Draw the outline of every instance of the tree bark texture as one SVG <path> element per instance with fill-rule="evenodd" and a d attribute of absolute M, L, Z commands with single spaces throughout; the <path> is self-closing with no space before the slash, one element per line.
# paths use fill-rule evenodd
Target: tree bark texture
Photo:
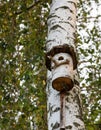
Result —
<path fill-rule="evenodd" d="M 49 17 L 48 20 L 48 35 L 46 47 L 47 52 L 46 57 L 46 65 L 48 69 L 47 78 L 47 100 L 48 120 L 48 130 L 85 130 L 84 124 L 82 118 L 82 109 L 80 95 L 80 90 L 77 71 L 76 50 L 75 40 L 76 22 L 76 10 L 77 0 L 52 0 Z"/>

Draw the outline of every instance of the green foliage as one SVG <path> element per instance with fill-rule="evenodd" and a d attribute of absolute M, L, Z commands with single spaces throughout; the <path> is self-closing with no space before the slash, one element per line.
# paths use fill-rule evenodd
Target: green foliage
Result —
<path fill-rule="evenodd" d="M 47 20 L 49 7 L 48 6 L 48 1 L 42 0 L 35 2 L 31 0 L 24 1 L 24 0 L 15 1 L 13 0 L 1 0 L 0 3 L 0 76 L 0 130 L 30 130 L 36 128 L 36 130 L 43 129 L 41 130 L 46 130 L 47 128 L 46 115 L 46 95 L 45 91 L 46 73 L 44 57 L 45 38 L 47 34 L 47 28 L 46 24 Z"/>
<path fill-rule="evenodd" d="M 101 124 L 101 82 L 101 39 L 100 35 L 101 37 L 100 16 L 99 11 L 98 11 L 100 7 L 100 1 L 95 1 L 87 0 L 89 1 L 80 0 L 78 6 L 78 30 L 77 28 L 78 34 L 77 39 L 77 43 L 78 49 L 77 47 L 78 52 L 79 66 L 79 72 L 81 80 L 81 91 L 83 102 L 83 107 L 84 119 L 86 127 L 87 130 L 99 130 L 98 125 L 95 124 L 100 124 Z M 96 13 L 97 11 L 97 15 Z M 98 122 L 99 120 L 99 123 Z"/>

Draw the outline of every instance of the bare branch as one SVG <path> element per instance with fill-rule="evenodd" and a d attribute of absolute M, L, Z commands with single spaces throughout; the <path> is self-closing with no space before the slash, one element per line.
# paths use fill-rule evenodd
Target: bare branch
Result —
<path fill-rule="evenodd" d="M 92 16 L 86 17 L 86 19 L 99 19 L 97 18 L 101 17 L 101 15 L 99 15 L 94 17 Z M 78 21 L 83 21 L 84 18 L 82 17 L 83 18 L 78 18 Z"/>
<path fill-rule="evenodd" d="M 42 1 L 37 1 L 33 3 L 33 4 L 26 8 L 27 11 L 28 9 L 28 11 L 34 7 Z M 18 10 L 20 11 L 14 13 L 17 15 L 18 15 L 24 12 L 22 11 L 24 10 Z"/>
<path fill-rule="evenodd" d="M 89 61 L 83 60 L 84 61 L 80 61 L 78 64 L 78 66 L 82 64 L 83 63 L 91 63 Z"/>

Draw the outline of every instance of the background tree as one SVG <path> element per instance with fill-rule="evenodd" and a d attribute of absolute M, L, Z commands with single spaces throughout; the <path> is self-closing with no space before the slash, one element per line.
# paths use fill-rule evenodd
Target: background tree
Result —
<path fill-rule="evenodd" d="M 85 124 L 87 125 L 87 129 L 89 130 L 90 129 L 99 129 L 97 125 L 94 126 L 93 124 L 99 124 L 98 121 L 101 124 L 101 84 L 101 65 L 100 67 L 101 61 L 101 48 L 100 41 L 101 41 L 100 37 L 101 29 L 100 24 L 101 20 L 100 9 L 100 2 L 99 0 L 95 1 L 89 1 L 91 0 L 86 1 L 80 0 L 78 6 L 78 29 L 78 36 L 77 41 L 78 45 L 79 71 L 81 79 L 81 88 L 83 103 Z"/>
<path fill-rule="evenodd" d="M 19 130 L 26 130 L 37 129 L 47 130 L 46 119 L 46 109 L 45 78 L 46 72 L 44 64 L 44 50 L 46 38 L 46 34 L 47 27 L 46 23 L 50 6 L 49 5 L 50 0 L 40 0 L 35 2 L 32 0 L 21 0 L 17 1 L 11 0 L 1 0 L 0 3 L 0 129 L 3 130 L 14 130 L 12 129 Z M 77 29 L 77 43 L 78 51 L 79 67 L 79 71 L 81 79 L 81 89 L 83 101 L 84 115 L 85 123 L 87 126 L 88 130 L 93 130 L 94 127 L 92 127 L 93 124 L 99 124 L 101 121 L 101 114 L 100 116 L 101 110 L 101 72 L 101 48 L 100 41 L 101 41 L 100 37 L 101 33 L 100 22 L 101 20 L 99 12 L 101 1 L 99 0 L 92 1 L 90 0 L 84 1 L 86 0 L 79 0 L 78 7 L 78 12 L 77 16 L 78 18 Z M 95 128 L 98 130 L 98 125 L 96 125 Z M 87 74 L 83 75 L 85 71 L 85 69 Z M 94 13 L 97 11 L 96 15 Z"/>

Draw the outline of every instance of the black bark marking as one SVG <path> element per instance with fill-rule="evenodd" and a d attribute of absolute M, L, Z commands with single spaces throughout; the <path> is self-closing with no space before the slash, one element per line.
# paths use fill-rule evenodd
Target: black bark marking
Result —
<path fill-rule="evenodd" d="M 67 6 L 61 6 L 61 7 L 54 9 L 57 10 L 61 8 L 64 9 L 68 9 L 71 13 L 75 13 Z"/>
<path fill-rule="evenodd" d="M 69 15 L 68 20 L 71 21 L 72 19 L 71 15 L 70 17 Z"/>
<path fill-rule="evenodd" d="M 83 119 L 80 115 L 76 115 L 76 118 L 81 119 L 79 120 L 83 121 Z"/>
<path fill-rule="evenodd" d="M 81 84 L 76 80 L 74 78 L 74 84 L 78 86 Z"/>
<path fill-rule="evenodd" d="M 52 42 L 56 41 L 55 40 L 55 39 L 51 40 L 48 40 L 46 41 L 47 43 Z"/>
<path fill-rule="evenodd" d="M 67 106 L 64 107 L 68 110 L 69 110 L 69 107 Z"/>
<path fill-rule="evenodd" d="M 58 112 L 60 109 L 58 106 L 53 112 Z"/>
<path fill-rule="evenodd" d="M 81 126 L 80 125 L 80 124 L 76 122 L 72 123 L 77 127 Z"/>
<path fill-rule="evenodd" d="M 60 130 L 65 130 L 65 128 L 60 128 Z"/>
<path fill-rule="evenodd" d="M 52 130 L 54 130 L 60 127 L 60 125 L 57 121 L 54 125 L 52 123 L 51 127 L 52 125 Z"/>
<path fill-rule="evenodd" d="M 62 29 L 62 30 L 66 31 L 63 27 L 57 24 L 55 25 L 53 25 L 50 29 L 51 31 L 52 29 L 52 31 L 57 29 L 58 28 Z"/>
<path fill-rule="evenodd" d="M 73 111 L 69 110 L 69 114 L 73 113 L 71 112 Z"/>
<path fill-rule="evenodd" d="M 65 21 L 61 21 L 58 23 L 65 23 L 69 24 L 73 29 L 75 27 L 69 22 Z M 74 34 L 73 33 L 73 35 L 74 35 Z"/>
<path fill-rule="evenodd" d="M 55 105 L 53 106 L 52 107 L 50 103 L 49 106 L 49 110 L 48 111 L 50 114 L 51 117 L 54 112 L 58 112 L 60 109 L 61 108 L 57 107 L 54 109 L 52 109 L 56 106 Z"/>
<path fill-rule="evenodd" d="M 82 115 L 82 106 L 81 105 L 80 98 L 77 94 L 75 97 L 75 101 L 77 101 L 77 103 L 79 106 L 79 114 L 82 118 L 83 113 Z"/>
<path fill-rule="evenodd" d="M 68 3 L 74 4 L 74 5 L 76 9 L 76 5 L 77 6 L 75 2 L 69 1 L 68 2 Z"/>
<path fill-rule="evenodd" d="M 62 18 L 57 15 L 54 14 L 56 13 L 53 13 L 49 15 L 48 20 L 51 20 L 51 18 L 57 18 L 61 19 Z"/>
<path fill-rule="evenodd" d="M 72 129 L 72 126 L 70 125 L 68 126 L 66 126 L 65 129 L 68 130 Z"/>
<path fill-rule="evenodd" d="M 54 111 L 53 112 L 53 107 L 55 107 L 50 105 L 52 104 L 49 104 L 49 111 L 48 112 L 50 113 L 50 117 Z"/>

